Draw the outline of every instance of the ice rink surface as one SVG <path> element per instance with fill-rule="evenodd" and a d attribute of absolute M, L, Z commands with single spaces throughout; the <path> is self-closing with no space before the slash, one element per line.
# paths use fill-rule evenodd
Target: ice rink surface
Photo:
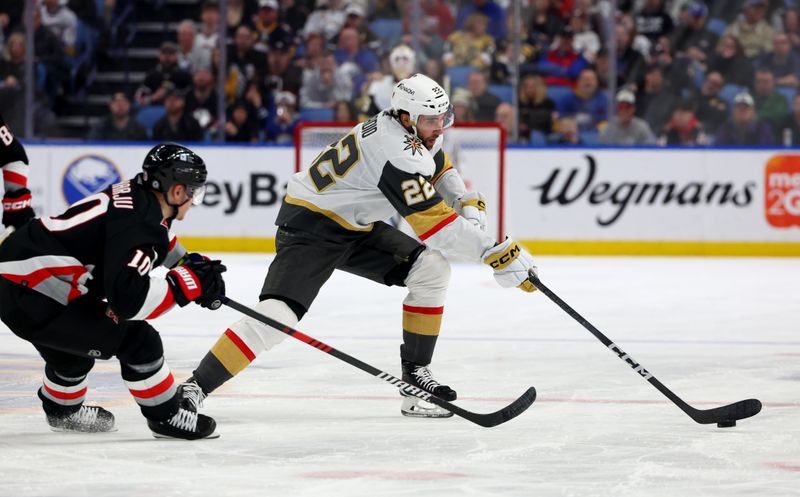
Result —
<path fill-rule="evenodd" d="M 800 261 L 793 259 L 718 258 L 539 258 L 541 280 L 682 398 L 702 410 L 755 396 L 765 404 L 762 413 L 729 429 L 695 423 L 543 295 L 498 288 L 486 266 L 455 265 L 433 369 L 437 377 L 459 390 L 458 406 L 485 413 L 501 408 L 532 384 L 539 391 L 536 403 L 518 418 L 496 428 L 485 429 L 457 417 L 440 420 L 403 418 L 399 412 L 400 401 L 395 388 L 290 337 L 208 398 L 203 412 L 218 419 L 220 439 L 194 442 L 154 440 L 122 382 L 116 360 L 99 362 L 90 378 L 89 403 L 99 403 L 116 414 L 119 431 L 107 434 L 81 435 L 50 432 L 35 394 L 42 377 L 42 363 L 33 348 L 0 325 L 0 497 L 54 496 L 460 496 L 800 496 Z M 400 311 L 405 289 L 384 287 L 338 272 L 324 289 L 298 329 L 387 372 L 399 375 Z M 153 322 L 162 333 L 168 362 L 179 380 L 187 377 L 224 329 L 240 316 L 229 308 L 214 312 L 190 305 Z M 228 266 L 228 296 L 246 304 L 255 303 L 270 256 L 221 254 Z"/>

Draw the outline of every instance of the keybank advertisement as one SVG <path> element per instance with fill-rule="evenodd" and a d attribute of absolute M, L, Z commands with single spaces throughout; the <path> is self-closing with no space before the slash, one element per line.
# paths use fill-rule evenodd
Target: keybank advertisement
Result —
<path fill-rule="evenodd" d="M 193 149 L 206 161 L 209 174 L 206 196 L 201 206 L 194 207 L 185 220 L 174 224 L 175 233 L 184 236 L 223 238 L 273 238 L 276 230 L 274 223 L 289 177 L 293 172 L 294 151 L 288 148 L 218 147 L 197 147 Z M 33 186 L 34 204 L 38 215 L 47 214 L 52 215 L 63 212 L 68 205 L 124 179 L 129 179 L 139 172 L 145 155 L 150 148 L 146 146 L 59 146 L 31 145 L 26 147 L 31 165 L 29 183 Z"/>
<path fill-rule="evenodd" d="M 707 241 L 716 242 L 800 242 L 800 156 L 779 151 L 709 150 L 693 151 L 605 150 L 515 150 L 508 154 L 506 220 L 507 231 L 518 238 L 549 240 Z"/>
<path fill-rule="evenodd" d="M 589 149 L 575 150 L 510 149 L 506 155 L 505 194 L 505 232 L 521 240 L 588 241 L 763 242 L 800 243 L 800 154 L 793 155 L 780 150 L 701 150 L 689 151 Z M 274 223 L 286 183 L 293 171 L 294 149 L 279 147 L 204 147 L 195 149 L 209 164 L 208 192 L 202 206 L 195 208 L 185 221 L 175 225 L 178 235 L 215 238 L 274 238 Z M 33 145 L 27 147 L 31 161 L 30 182 L 37 213 L 61 213 L 68 204 L 137 173 L 149 146 L 65 146 Z M 496 189 L 496 177 L 486 189 Z M 494 163 L 486 167 L 497 175 Z M 491 201 L 487 208 L 498 209 Z"/>

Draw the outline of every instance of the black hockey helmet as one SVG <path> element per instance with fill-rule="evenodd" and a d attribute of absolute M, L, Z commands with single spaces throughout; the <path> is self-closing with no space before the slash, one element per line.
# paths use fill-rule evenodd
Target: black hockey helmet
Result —
<path fill-rule="evenodd" d="M 146 186 L 165 195 L 175 183 L 186 185 L 187 193 L 195 205 L 201 203 L 205 189 L 205 182 L 207 178 L 207 171 L 204 161 L 195 153 L 186 147 L 176 143 L 162 143 L 152 148 L 147 154 L 143 163 L 143 181 Z"/>

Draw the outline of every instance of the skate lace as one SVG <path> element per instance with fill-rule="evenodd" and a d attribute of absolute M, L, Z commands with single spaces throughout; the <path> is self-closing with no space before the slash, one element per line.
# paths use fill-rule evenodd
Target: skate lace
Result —
<path fill-rule="evenodd" d="M 77 411 L 68 417 L 69 420 L 77 425 L 90 426 L 94 424 L 97 420 L 99 409 L 100 408 L 87 406 L 83 406 Z"/>
<path fill-rule="evenodd" d="M 193 432 L 197 431 L 198 413 L 181 408 L 176 415 L 171 418 L 168 423 L 173 426 L 179 429 Z"/>
<path fill-rule="evenodd" d="M 183 398 L 192 404 L 195 408 L 195 410 L 203 406 L 203 401 L 206 396 L 202 390 L 197 384 L 192 382 L 182 383 Z"/>
<path fill-rule="evenodd" d="M 433 379 L 432 374 L 429 368 L 422 366 L 415 368 L 414 373 L 412 373 L 418 384 L 427 390 L 431 390 L 441 385 L 437 381 Z"/>

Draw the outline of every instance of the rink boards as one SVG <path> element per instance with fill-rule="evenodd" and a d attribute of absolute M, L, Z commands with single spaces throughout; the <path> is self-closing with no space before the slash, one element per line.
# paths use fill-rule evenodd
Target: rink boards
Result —
<path fill-rule="evenodd" d="M 496 230 L 502 213 L 503 231 L 527 243 L 536 254 L 760 255 L 765 256 L 800 256 L 800 154 L 794 156 L 790 150 L 744 149 L 737 150 L 589 149 L 540 149 L 514 148 L 507 150 L 504 171 L 484 166 L 497 151 L 470 148 L 461 152 L 470 159 L 462 161 L 464 178 L 485 194 Z M 275 218 L 289 177 L 294 171 L 294 148 L 283 147 L 198 146 L 198 150 L 210 168 L 207 198 L 176 230 L 186 244 L 197 250 L 274 251 Z M 27 145 L 31 163 L 30 184 L 37 214 L 59 214 L 68 204 L 122 179 L 133 177 L 150 145 Z"/>

